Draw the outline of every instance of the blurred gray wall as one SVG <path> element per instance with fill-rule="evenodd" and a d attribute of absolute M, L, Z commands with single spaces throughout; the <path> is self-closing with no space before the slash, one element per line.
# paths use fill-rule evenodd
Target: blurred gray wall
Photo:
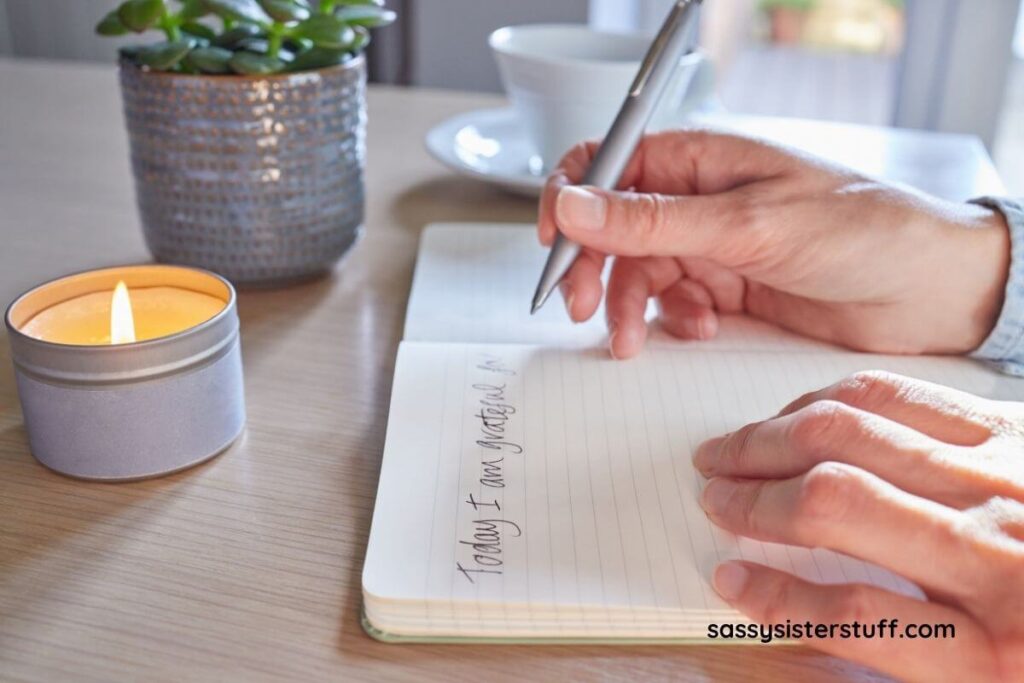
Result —
<path fill-rule="evenodd" d="M 497 68 L 487 45 L 487 37 L 492 31 L 505 25 L 527 23 L 566 22 L 581 23 L 587 21 L 589 0 L 418 0 L 410 3 L 410 10 L 406 17 L 409 23 L 408 43 L 409 83 L 426 86 L 493 91 L 500 91 L 500 85 Z"/>
<path fill-rule="evenodd" d="M 97 22 L 111 9 L 119 5 L 118 0 L 0 0 L 0 49 L 3 45 L 3 36 L 6 31 L 8 42 L 8 52 L 19 57 L 84 60 L 113 62 L 115 58 L 117 45 L 134 41 L 132 36 L 114 39 L 97 36 L 93 30 Z"/>

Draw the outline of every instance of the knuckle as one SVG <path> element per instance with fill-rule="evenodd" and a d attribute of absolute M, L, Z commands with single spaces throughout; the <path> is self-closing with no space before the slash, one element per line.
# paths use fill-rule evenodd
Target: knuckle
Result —
<path fill-rule="evenodd" d="M 967 511 L 965 526 L 972 528 L 975 535 L 982 534 L 989 536 L 1003 537 L 1008 536 L 1012 538 L 1024 535 L 1024 503 L 1010 497 L 1002 495 L 998 495 L 990 498 L 979 505 Z M 962 529 L 957 531 L 958 536 L 962 535 Z"/>
<path fill-rule="evenodd" d="M 780 230 L 778 216 L 772 217 L 775 209 L 772 198 L 764 196 L 754 191 L 739 191 L 729 204 L 729 208 L 721 218 L 721 229 L 742 239 L 723 240 L 723 243 L 729 245 L 727 257 L 750 267 L 767 266 L 780 260 L 787 249 L 780 247 L 787 239 L 785 230 Z"/>
<path fill-rule="evenodd" d="M 875 407 L 886 404 L 898 398 L 904 390 L 905 381 L 900 376 L 884 371 L 870 370 L 855 373 L 839 382 L 835 387 L 834 396 L 836 400 L 857 407 Z"/>
<path fill-rule="evenodd" d="M 864 429 L 863 418 L 842 402 L 831 400 L 822 400 L 813 403 L 795 413 L 788 434 L 791 446 L 799 452 L 804 453 L 820 451 L 828 444 L 836 441 L 837 434 L 844 433 L 859 432 Z"/>
<path fill-rule="evenodd" d="M 1015 577 L 1002 574 L 1011 565 L 1024 566 L 1024 548 L 1007 536 L 1006 530 L 1001 523 L 1006 510 L 1000 502 L 990 501 L 932 525 L 928 532 L 931 544 L 959 560 L 949 568 L 958 579 L 960 597 L 971 602 L 983 603 L 1000 594 L 998 586 L 1020 584 L 1005 581 L 1009 579 L 1021 578 L 1020 573 Z M 987 577 L 987 581 L 977 582 L 979 576 Z"/>
<path fill-rule="evenodd" d="M 740 517 L 743 521 L 744 528 L 751 533 L 756 534 L 760 531 L 762 524 L 762 516 L 760 512 L 761 505 L 760 500 L 764 490 L 765 482 L 760 482 L 753 485 L 753 488 L 749 496 L 741 497 L 740 506 Z"/>
<path fill-rule="evenodd" d="M 632 223 L 636 230 L 638 240 L 641 245 L 648 245 L 655 242 L 666 226 L 668 198 L 659 194 L 636 194 L 635 211 L 636 215 L 632 217 Z"/>
<path fill-rule="evenodd" d="M 951 523 L 941 525 L 933 541 L 952 557 L 963 558 L 956 564 L 961 594 L 958 599 L 966 603 L 978 605 L 983 609 L 995 613 L 1010 606 L 1024 607 L 1018 586 L 1024 585 L 1024 504 L 1017 500 L 1003 496 L 994 496 L 984 502 L 957 515 Z M 985 581 L 978 581 L 976 577 L 985 577 Z"/>
<path fill-rule="evenodd" d="M 728 204 L 728 208 L 721 215 L 714 218 L 723 237 L 716 248 L 717 257 L 741 267 L 750 268 L 770 261 L 774 250 L 772 244 L 776 240 L 777 226 L 765 218 L 766 210 L 749 192 L 738 191 Z"/>
<path fill-rule="evenodd" d="M 722 445 L 721 458 L 723 462 L 735 468 L 743 465 L 750 457 L 752 446 L 752 440 L 759 423 L 754 423 L 746 425 L 729 436 Z"/>
<path fill-rule="evenodd" d="M 1011 403 L 1005 406 L 986 399 L 978 402 L 978 412 L 983 413 L 974 418 L 986 428 L 989 438 L 996 436 L 1002 439 L 1014 441 L 1019 443 L 1024 442 L 1024 404 Z"/>
<path fill-rule="evenodd" d="M 743 229 L 755 236 L 775 229 L 768 221 L 764 220 L 765 213 L 763 203 L 750 193 L 744 192 L 738 194 L 734 201 L 730 203 L 731 210 L 730 223 L 734 227 Z"/>
<path fill-rule="evenodd" d="M 863 624 L 876 620 L 871 607 L 872 603 L 873 591 L 870 587 L 864 584 L 850 584 L 833 599 L 826 609 L 827 613 L 826 620 L 832 623 L 845 623 L 858 622 Z"/>
<path fill-rule="evenodd" d="M 803 476 L 795 505 L 794 523 L 798 536 L 803 540 L 813 542 L 819 530 L 849 519 L 863 494 L 863 479 L 855 468 L 841 463 L 825 462 L 814 466 Z"/>

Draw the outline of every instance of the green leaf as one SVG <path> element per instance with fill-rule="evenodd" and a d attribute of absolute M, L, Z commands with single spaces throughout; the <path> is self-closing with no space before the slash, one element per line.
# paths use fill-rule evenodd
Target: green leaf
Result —
<path fill-rule="evenodd" d="M 247 51 L 263 55 L 267 54 L 269 50 L 269 43 L 267 39 L 263 38 L 251 38 L 243 41 L 236 46 L 235 51 Z"/>
<path fill-rule="evenodd" d="M 379 27 L 393 23 L 397 17 L 394 11 L 373 5 L 347 5 L 335 9 L 335 16 L 348 24 L 370 27 Z"/>
<path fill-rule="evenodd" d="M 324 68 L 341 64 L 351 59 L 351 55 L 348 51 L 342 50 L 332 50 L 324 48 L 315 47 L 297 55 L 293 61 L 288 65 L 288 71 L 304 71 Z"/>
<path fill-rule="evenodd" d="M 248 75 L 264 75 L 278 73 L 284 70 L 285 66 L 285 62 L 280 59 L 245 51 L 241 51 L 234 54 L 229 63 L 232 70 L 237 73 Z"/>
<path fill-rule="evenodd" d="M 276 21 L 286 23 L 302 21 L 309 18 L 311 14 L 309 9 L 291 0 L 258 0 L 260 5 L 266 13 Z"/>
<path fill-rule="evenodd" d="M 217 38 L 217 32 L 210 27 L 197 21 L 186 21 L 181 25 L 181 30 L 193 37 L 200 38 L 207 42 L 211 42 Z"/>
<path fill-rule="evenodd" d="M 190 38 L 185 38 L 177 41 L 161 42 L 146 46 L 139 50 L 136 58 L 138 62 L 155 70 L 165 71 L 178 64 L 195 46 L 194 40 Z"/>
<path fill-rule="evenodd" d="M 355 31 L 344 22 L 331 15 L 315 15 L 295 26 L 291 35 L 312 40 L 317 47 L 340 50 L 346 50 L 352 45 L 356 38 Z"/>
<path fill-rule="evenodd" d="M 185 63 L 191 68 L 203 73 L 212 74 L 219 74 L 230 73 L 232 70 L 229 63 L 234 55 L 233 51 L 217 47 L 201 47 L 191 50 L 185 59 Z"/>
<path fill-rule="evenodd" d="M 122 35 L 128 32 L 128 30 L 119 19 L 117 10 L 113 10 L 106 15 L 97 25 L 95 29 L 96 33 L 103 36 L 113 36 Z"/>
<path fill-rule="evenodd" d="M 197 19 L 210 13 L 210 9 L 205 4 L 202 0 L 178 0 L 182 2 L 182 8 L 180 11 L 181 18 L 186 21 Z"/>
<path fill-rule="evenodd" d="M 314 45 L 311 40 L 304 38 L 288 38 L 284 40 L 283 45 L 293 52 L 298 53 L 311 49 Z"/>
<path fill-rule="evenodd" d="M 357 37 L 350 48 L 353 54 L 358 54 L 365 49 L 370 42 L 370 33 L 368 29 L 362 26 L 353 27 Z"/>
<path fill-rule="evenodd" d="M 141 33 L 155 25 L 164 13 L 166 9 L 163 0 L 128 0 L 121 4 L 117 11 L 118 18 L 125 27 L 133 31 Z"/>
<path fill-rule="evenodd" d="M 240 24 L 222 33 L 211 41 L 214 46 L 233 49 L 240 45 L 247 39 L 255 37 L 260 37 L 265 35 L 258 26 L 250 24 Z"/>
<path fill-rule="evenodd" d="M 265 27 L 271 23 L 270 17 L 265 13 L 256 0 L 204 0 L 207 7 L 215 13 L 224 18 L 234 21 L 253 23 Z"/>
<path fill-rule="evenodd" d="M 380 7 L 384 7 L 386 1 L 382 0 L 336 0 L 334 4 L 340 6 L 365 6 L 370 5 Z"/>
<path fill-rule="evenodd" d="M 252 38 L 246 40 L 241 43 L 240 48 L 246 51 L 255 53 L 261 55 L 269 55 L 269 44 L 268 40 L 260 38 Z M 294 59 L 295 55 L 292 51 L 279 47 L 277 57 L 284 62 L 290 62 Z"/>

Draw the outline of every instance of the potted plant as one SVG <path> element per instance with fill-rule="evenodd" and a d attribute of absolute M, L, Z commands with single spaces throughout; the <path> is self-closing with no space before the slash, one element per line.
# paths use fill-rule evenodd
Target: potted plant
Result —
<path fill-rule="evenodd" d="M 808 14 L 815 6 L 817 0 L 761 0 L 761 9 L 769 15 L 772 41 L 781 44 L 796 44 L 801 41 Z"/>
<path fill-rule="evenodd" d="M 127 0 L 100 21 L 96 30 L 103 36 L 154 30 L 162 32 L 164 40 L 120 50 L 120 80 L 139 210 L 147 244 L 156 260 L 200 266 L 221 273 L 239 285 L 272 285 L 304 279 L 328 271 L 353 244 L 362 230 L 364 205 L 365 109 L 366 68 L 363 52 L 370 39 L 368 28 L 389 24 L 396 16 L 378 0 Z"/>

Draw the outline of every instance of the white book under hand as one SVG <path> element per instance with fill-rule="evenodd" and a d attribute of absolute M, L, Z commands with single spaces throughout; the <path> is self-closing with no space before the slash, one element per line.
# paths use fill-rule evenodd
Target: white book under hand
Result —
<path fill-rule="evenodd" d="M 575 327 L 553 301 L 538 317 L 529 317 L 529 297 L 546 256 L 529 226 L 431 226 L 425 231 L 395 374 L 385 451 L 363 577 L 364 623 L 371 634 L 384 640 L 570 640 L 670 642 L 707 639 L 709 625 L 747 621 L 718 597 L 710 585 L 711 569 L 722 560 L 739 558 L 765 564 L 822 583 L 867 583 L 900 593 L 920 596 L 919 588 L 882 568 L 829 551 L 771 544 L 734 536 L 713 526 L 697 503 L 702 480 L 690 459 L 700 442 L 772 415 L 793 398 L 863 369 L 886 369 L 997 398 L 1022 398 L 1024 384 L 966 359 L 877 356 L 847 352 L 742 318 L 725 318 L 716 341 L 683 342 L 655 335 L 640 356 L 624 363 L 608 358 L 602 317 Z"/>

